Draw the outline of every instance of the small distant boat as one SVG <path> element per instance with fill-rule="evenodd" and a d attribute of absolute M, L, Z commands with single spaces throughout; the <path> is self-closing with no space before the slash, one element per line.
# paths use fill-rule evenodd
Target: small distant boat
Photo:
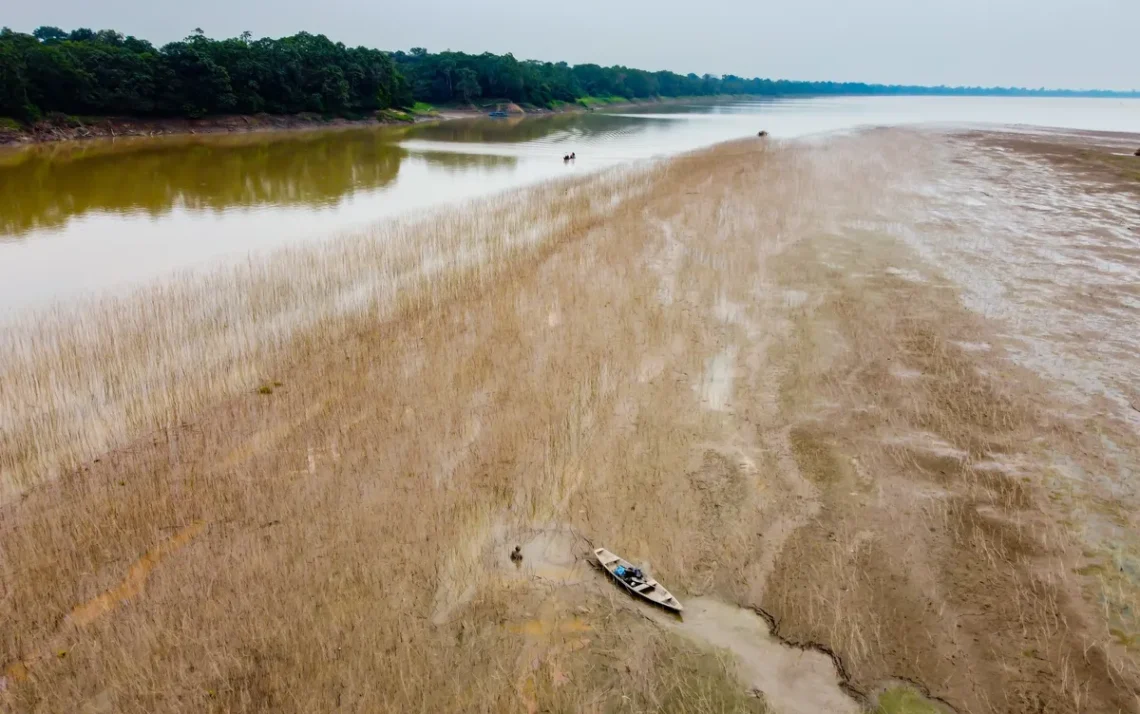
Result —
<path fill-rule="evenodd" d="M 508 117 L 508 113 L 504 111 L 492 111 L 487 115 L 491 117 L 501 118 Z"/>
<path fill-rule="evenodd" d="M 656 581 L 648 577 L 639 569 L 613 553 L 603 548 L 597 548 L 594 552 L 600 564 L 620 583 L 629 591 L 653 603 L 679 613 L 684 609 L 681 603 L 667 590 Z"/>

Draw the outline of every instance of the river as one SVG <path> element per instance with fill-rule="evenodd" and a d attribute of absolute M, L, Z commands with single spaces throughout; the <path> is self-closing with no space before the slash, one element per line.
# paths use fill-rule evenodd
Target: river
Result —
<path fill-rule="evenodd" d="M 912 124 L 1037 126 L 1140 133 L 1140 100 L 1096 99 L 878 97 L 786 99 L 650 106 L 622 112 L 599 112 L 512 119 L 468 119 L 410 126 L 325 131 L 169 137 L 34 146 L 0 153 L 0 310 L 7 312 L 124 288 L 180 270 L 246 257 L 292 242 L 321 240 L 363 227 L 383 217 L 632 160 L 665 156 L 768 130 L 775 139 L 823 134 L 868 126 Z M 578 154 L 574 163 L 562 161 L 569 151 Z"/>

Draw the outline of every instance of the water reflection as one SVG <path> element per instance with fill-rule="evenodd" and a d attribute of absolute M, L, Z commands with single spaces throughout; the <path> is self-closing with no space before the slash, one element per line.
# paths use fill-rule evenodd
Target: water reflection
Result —
<path fill-rule="evenodd" d="M 442 168 L 452 172 L 459 171 L 492 171 L 501 170 L 510 171 L 517 168 L 519 159 L 515 156 L 495 154 L 462 153 L 450 151 L 417 151 L 410 154 L 416 158 L 421 159 L 429 166 Z"/>
<path fill-rule="evenodd" d="M 628 139 L 632 134 L 654 134 L 654 127 L 626 117 L 596 113 L 525 118 L 461 120 L 394 128 L 384 127 L 319 132 L 143 138 L 38 146 L 0 153 L 0 241 L 57 234 L 75 220 L 95 215 L 174 220 L 174 208 L 200 214 L 253 208 L 296 207 L 319 209 L 339 206 L 358 194 L 372 195 L 394 183 L 408 158 L 418 159 L 429 169 L 442 169 L 453 179 L 468 171 L 474 184 L 497 188 L 503 181 L 486 181 L 488 172 L 516 172 L 518 182 L 556 175 L 562 144 L 601 146 Z M 425 181 L 424 185 L 404 190 L 416 194 L 439 193 L 439 181 Z M 631 157 L 594 151 L 595 166 Z M 554 161 L 520 171 L 520 158 Z M 469 187 L 451 187 L 457 196 L 473 193 Z M 423 172 L 416 172 L 414 181 L 424 180 Z M 418 194 L 409 203 L 422 203 Z"/>
<path fill-rule="evenodd" d="M 597 138 L 630 129 L 645 130 L 623 114 L 590 113 L 586 114 L 559 114 L 528 118 L 484 119 L 468 121 L 455 121 L 415 126 L 407 132 L 406 138 L 412 140 L 490 144 L 513 144 L 540 141 L 567 135 Z"/>
<path fill-rule="evenodd" d="M 268 206 L 331 206 L 358 191 L 384 187 L 395 180 L 406 151 L 398 145 L 399 134 L 370 130 L 279 135 L 257 134 L 229 137 L 191 137 L 157 142 L 133 141 L 33 147 L 6 157 L 0 168 L 0 232 L 6 237 L 19 237 L 32 230 L 62 226 L 71 219 L 93 212 L 160 217 L 177 206 L 195 211 L 220 211 L 237 207 Z"/>
<path fill-rule="evenodd" d="M 0 321 L 5 311 L 128 286 L 186 268 L 240 258 L 293 242 L 322 240 L 360 228 L 383 217 L 640 158 L 673 154 L 767 130 L 777 139 L 862 126 L 931 122 L 1023 124 L 1120 131 L 1140 131 L 1140 100 L 881 98 L 819 98 L 648 106 L 628 112 L 602 111 L 528 118 L 457 120 L 435 124 L 297 133 L 217 135 L 107 141 L 0 151 Z M 571 150 L 577 154 L 576 162 L 561 161 Z"/>

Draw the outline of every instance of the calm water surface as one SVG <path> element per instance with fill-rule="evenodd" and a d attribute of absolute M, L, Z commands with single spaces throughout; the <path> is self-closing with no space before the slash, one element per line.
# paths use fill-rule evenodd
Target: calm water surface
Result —
<path fill-rule="evenodd" d="M 178 270 L 241 257 L 292 242 L 322 240 L 390 215 L 631 160 L 677 153 L 767 129 L 776 137 L 802 136 L 872 125 L 920 124 L 1007 124 L 1140 132 L 1140 100 L 957 98 L 841 98 L 782 100 L 680 105 L 619 113 L 594 113 L 523 119 L 460 120 L 398 128 L 383 127 L 325 132 L 202 136 L 50 145 L 0 153 L 0 310 L 9 311 L 132 285 Z M 566 166 L 561 157 L 572 150 L 580 157 Z"/>

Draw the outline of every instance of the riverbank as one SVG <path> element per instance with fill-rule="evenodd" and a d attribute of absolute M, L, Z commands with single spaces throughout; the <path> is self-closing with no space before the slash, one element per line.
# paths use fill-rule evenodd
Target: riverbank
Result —
<path fill-rule="evenodd" d="M 280 115 L 230 115 L 197 119 L 168 118 L 96 117 L 59 117 L 27 125 L 0 118 L 0 148 L 57 142 L 115 138 L 177 136 L 181 135 L 330 130 L 386 125 L 396 126 L 417 123 L 486 117 L 496 106 L 480 108 L 467 105 L 430 108 L 422 112 L 387 110 L 365 118 L 355 119 L 322 116 L 318 114 Z M 554 108 L 522 107 L 511 104 L 507 116 L 517 118 L 604 110 L 618 110 L 649 106 L 667 106 L 693 101 L 712 103 L 741 97 L 662 98 L 640 101 L 615 98 L 585 104 L 563 103 Z"/>
<path fill-rule="evenodd" d="M 135 137 L 155 137 L 204 134 L 328 130 L 384 125 L 396 125 L 476 115 L 453 112 L 444 116 L 416 115 L 400 112 L 387 112 L 360 119 L 329 118 L 316 114 L 284 115 L 234 115 L 196 119 L 162 118 L 148 119 L 124 117 L 66 117 L 38 122 L 29 126 L 10 123 L 0 126 L 0 147 L 67 141 Z"/>
<path fill-rule="evenodd" d="M 12 616 L 0 621 L 1 704 L 14 711 L 326 710 L 341 707 L 445 711 L 882 711 L 1037 712 L 1134 712 L 1139 681 L 1136 565 L 1140 412 L 1134 412 L 1136 274 L 1134 196 L 1067 168 L 1031 137 L 886 130 L 858 132 L 800 143 L 754 139 L 541 186 L 377 227 L 370 232 L 84 306 L 32 316 L 2 333 L 0 564 Z M 587 563 L 591 546 L 604 546 L 645 567 L 693 609 L 679 624 L 651 616 Z"/>

